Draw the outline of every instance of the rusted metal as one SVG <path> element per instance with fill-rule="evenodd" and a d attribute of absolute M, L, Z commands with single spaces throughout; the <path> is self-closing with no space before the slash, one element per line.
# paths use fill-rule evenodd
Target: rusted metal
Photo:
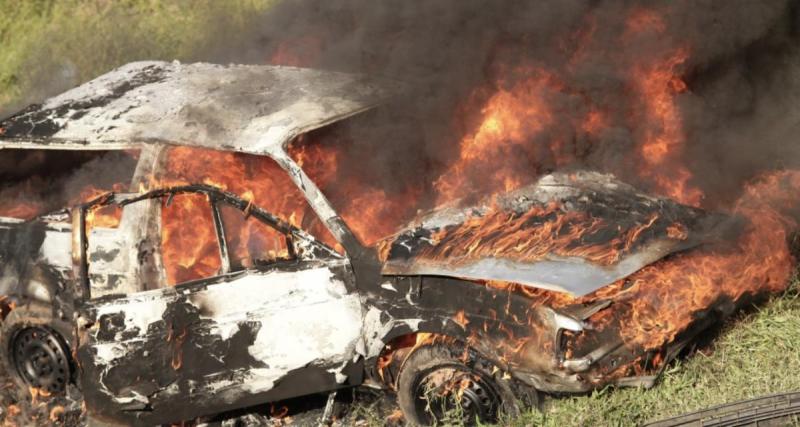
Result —
<path fill-rule="evenodd" d="M 777 426 L 795 424 L 800 416 L 800 392 L 787 392 L 729 403 L 667 419 L 646 423 L 645 427 L 709 426 Z"/>

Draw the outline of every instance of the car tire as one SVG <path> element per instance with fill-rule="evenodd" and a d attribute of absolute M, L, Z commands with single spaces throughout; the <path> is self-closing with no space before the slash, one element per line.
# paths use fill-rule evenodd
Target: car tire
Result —
<path fill-rule="evenodd" d="M 474 425 L 478 423 L 496 423 L 503 414 L 514 415 L 519 413 L 519 408 L 509 380 L 503 378 L 504 373 L 474 352 L 459 345 L 430 344 L 419 347 L 410 354 L 401 367 L 397 381 L 397 395 L 399 405 L 409 425 L 442 425 L 457 424 Z"/>
<path fill-rule="evenodd" d="M 28 394 L 31 388 L 37 388 L 43 396 L 64 394 L 67 386 L 73 379 L 75 365 L 72 360 L 68 337 L 72 337 L 72 325 L 53 316 L 52 308 L 41 304 L 31 304 L 18 307 L 11 311 L 3 322 L 0 331 L 0 366 L 19 388 L 22 393 Z"/>

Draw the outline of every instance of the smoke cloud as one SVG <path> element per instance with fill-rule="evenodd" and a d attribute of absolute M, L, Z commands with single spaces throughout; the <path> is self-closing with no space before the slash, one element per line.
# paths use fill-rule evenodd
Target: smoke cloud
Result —
<path fill-rule="evenodd" d="M 496 91 L 518 89 L 517 83 L 540 69 L 557 79 L 562 88 L 540 94 L 554 117 L 522 147 L 501 149 L 519 174 L 530 180 L 556 168 L 585 167 L 611 172 L 644 187 L 650 185 L 635 173 L 637 158 L 631 155 L 645 134 L 664 124 L 635 119 L 645 107 L 633 88 L 632 69 L 661 61 L 666 53 L 685 48 L 688 56 L 673 69 L 688 86 L 674 98 L 681 117 L 681 132 L 685 141 L 678 156 L 693 175 L 689 183 L 704 192 L 703 206 L 714 207 L 735 199 L 743 183 L 768 169 L 796 166 L 800 153 L 796 138 L 800 125 L 800 15 L 797 1 L 760 2 L 707 0 L 645 3 L 625 1 L 486 2 L 465 0 L 390 3 L 361 0 L 323 2 L 298 0 L 278 3 L 249 33 L 249 42 L 210 55 L 221 61 L 264 63 L 273 62 L 379 75 L 410 82 L 413 89 L 386 110 L 361 119 L 340 130 L 337 141 L 346 140 L 347 162 L 343 168 L 390 192 L 407 187 L 429 188 L 459 156 L 459 141 L 476 128 L 484 102 Z M 603 110 L 607 124 L 603 130 L 590 136 L 575 121 L 593 109 Z M 557 138 L 572 160 L 566 163 L 548 157 L 546 148 Z M 478 164 L 467 182 L 479 190 L 486 172 Z M 669 177 L 673 163 L 667 163 L 656 173 Z M 643 15 L 636 28 L 631 28 L 637 14 Z"/>
<path fill-rule="evenodd" d="M 547 112 L 547 121 L 536 111 L 518 118 L 522 125 L 533 124 L 536 129 L 493 150 L 494 162 L 474 163 L 461 172 L 465 191 L 458 195 L 474 199 L 492 190 L 490 176 L 503 172 L 527 183 L 552 170 L 587 168 L 613 173 L 631 183 L 656 192 L 665 189 L 641 174 L 641 158 L 634 155 L 647 135 L 666 133 L 665 124 L 644 113 L 647 102 L 636 82 L 636 72 L 668 62 L 670 55 L 685 49 L 686 57 L 669 67 L 687 86 L 672 97 L 680 117 L 680 138 L 685 140 L 670 161 L 648 166 L 653 176 L 676 177 L 675 164 L 691 172 L 688 184 L 703 191 L 702 207 L 718 208 L 736 199 L 744 183 L 766 170 L 798 166 L 800 117 L 800 8 L 797 1 L 710 0 L 662 2 L 638 2 L 617 0 L 501 1 L 455 0 L 390 2 L 293 0 L 280 2 L 242 28 L 232 21 L 217 25 L 219 40 L 205 44 L 191 59 L 218 62 L 297 65 L 368 74 L 408 82 L 408 91 L 384 108 L 319 133 L 317 139 L 343 150 L 339 167 L 341 179 L 363 182 L 390 195 L 417 191 L 416 204 L 404 217 L 441 202 L 441 182 L 459 160 L 462 140 L 477 133 L 487 101 L 503 90 L 519 101 L 538 100 Z M 352 201 L 352 194 L 327 186 L 334 203 Z M 601 127 L 587 132 L 588 118 L 600 111 Z M 536 76 L 547 85 L 529 86 L 524 83 Z"/>

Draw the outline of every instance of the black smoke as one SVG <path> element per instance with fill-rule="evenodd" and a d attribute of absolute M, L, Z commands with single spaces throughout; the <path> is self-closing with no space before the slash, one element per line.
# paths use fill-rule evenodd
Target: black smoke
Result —
<path fill-rule="evenodd" d="M 526 144 L 499 146 L 500 157 L 527 182 L 555 169 L 587 168 L 610 172 L 646 189 L 655 190 L 637 171 L 640 160 L 631 155 L 648 129 L 661 125 L 638 119 L 642 105 L 632 86 L 630 70 L 676 48 L 688 46 L 689 56 L 677 69 L 688 89 L 675 98 L 681 114 L 686 141 L 679 159 L 695 176 L 691 182 L 706 194 L 703 206 L 714 208 L 735 200 L 743 184 L 766 170 L 797 166 L 800 153 L 800 8 L 797 1 L 704 0 L 663 2 L 608 0 L 496 1 L 462 0 L 404 1 L 344 0 L 326 3 L 315 0 L 283 0 L 241 28 L 230 22 L 213 29 L 219 39 L 195 54 L 191 60 L 264 64 L 274 62 L 375 75 L 407 82 L 409 89 L 389 106 L 316 135 L 344 152 L 339 169 L 345 179 L 361 181 L 390 195 L 423 189 L 413 210 L 431 208 L 437 197 L 432 185 L 459 156 L 459 140 L 476 129 L 484 102 L 499 89 L 513 90 L 531 69 L 546 70 L 564 85 L 541 95 L 553 112 L 553 121 Z M 593 108 L 606 113 L 608 127 L 590 136 L 580 130 L 580 120 Z M 466 184 L 477 198 L 486 190 L 485 177 L 493 172 L 491 165 L 477 165 Z M 656 22 L 645 21 L 638 37 L 626 37 L 632 15 L 649 10 L 661 17 Z M 557 161 L 548 148 L 557 139 L 572 160 L 567 164 Z M 334 203 L 349 203 L 354 194 L 331 194 Z M 131 60 L 144 59 L 138 49 L 131 49 Z M 670 177 L 670 165 L 653 173 Z"/>
<path fill-rule="evenodd" d="M 546 96 L 557 116 L 552 126 L 530 141 L 530 147 L 508 151 L 508 162 L 517 162 L 532 178 L 563 166 L 540 154 L 553 134 L 565 139 L 575 160 L 569 167 L 587 167 L 611 172 L 631 181 L 637 181 L 636 159 L 628 155 L 636 146 L 645 126 L 655 125 L 629 120 L 642 105 L 631 100 L 630 69 L 659 53 L 687 45 L 690 53 L 678 70 L 689 89 L 676 97 L 682 116 L 686 143 L 681 157 L 695 177 L 691 183 L 706 192 L 705 206 L 712 207 L 734 199 L 743 183 L 765 170 L 796 166 L 800 149 L 796 136 L 800 125 L 800 31 L 800 9 L 795 1 L 764 2 L 716 0 L 660 2 L 600 1 L 476 1 L 472 0 L 385 2 L 354 0 L 331 2 L 296 0 L 279 3 L 243 38 L 251 41 L 210 55 L 220 61 L 267 63 L 289 50 L 303 65 L 384 76 L 412 83 L 413 90 L 391 107 L 357 121 L 338 132 L 338 142 L 344 140 L 350 161 L 344 168 L 362 175 L 365 180 L 393 192 L 407 186 L 429 186 L 456 159 L 459 138 L 473 129 L 483 101 L 496 89 L 527 76 L 508 70 L 535 66 L 556 74 L 569 88 Z M 609 112 L 611 125 L 599 135 L 588 137 L 575 128 L 575 117 L 584 115 L 589 105 Z M 650 9 L 660 15 L 664 30 L 645 28 L 644 35 L 623 42 L 631 14 Z M 472 183 L 479 189 L 482 170 L 477 170 Z M 669 169 L 657 172 L 669 176 Z M 647 188 L 647 182 L 634 182 Z"/>

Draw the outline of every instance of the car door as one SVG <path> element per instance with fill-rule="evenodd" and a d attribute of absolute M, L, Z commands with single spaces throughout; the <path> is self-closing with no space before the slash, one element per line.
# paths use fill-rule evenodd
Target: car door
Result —
<path fill-rule="evenodd" d="M 83 388 L 89 412 L 104 421 L 151 424 L 177 421 L 258 403 L 337 388 L 360 382 L 357 350 L 361 344 L 361 304 L 353 288 L 353 279 L 348 260 L 312 240 L 278 231 L 254 215 L 247 217 L 239 207 L 219 201 L 207 193 L 171 194 L 162 209 L 162 256 L 167 287 L 121 296 L 106 296 L 84 302 L 78 327 L 84 329 L 78 353 Z M 309 252 L 309 244 L 317 249 Z"/>

